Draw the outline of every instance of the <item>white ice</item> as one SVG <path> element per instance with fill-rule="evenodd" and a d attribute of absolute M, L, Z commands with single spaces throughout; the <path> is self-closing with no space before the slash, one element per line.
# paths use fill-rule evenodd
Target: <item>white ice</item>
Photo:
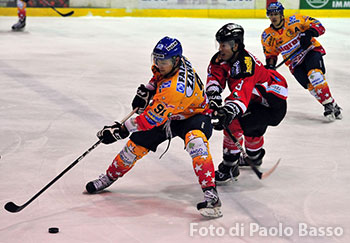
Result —
<path fill-rule="evenodd" d="M 175 18 L 50 18 L 28 17 L 26 31 L 16 33 L 9 30 L 18 19 L 14 17 L 0 17 L 0 26 L 0 235 L 0 243 L 75 242 L 93 243 L 98 242 L 264 242 L 350 242 L 350 192 L 349 188 L 350 166 L 350 112 L 349 95 L 350 19 L 321 19 L 327 30 L 324 36 L 318 38 L 328 52 L 324 58 L 327 70 L 327 79 L 334 97 L 343 110 L 344 120 L 327 123 L 323 116 L 323 107 L 296 82 L 285 66 L 278 70 L 287 78 L 289 85 L 288 113 L 280 126 L 268 129 L 265 138 L 266 156 L 261 170 L 267 170 L 281 157 L 281 164 L 267 180 L 259 180 L 250 169 L 243 170 L 237 182 L 218 188 L 222 202 L 223 218 L 208 220 L 201 217 L 194 206 L 204 198 L 193 171 L 190 157 L 183 148 L 183 142 L 177 138 L 172 141 L 170 149 L 161 160 L 158 159 L 167 146 L 163 143 L 156 153 L 151 153 L 136 164 L 132 170 L 103 193 L 96 195 L 84 194 L 85 184 L 103 173 L 127 141 L 121 141 L 108 146 L 100 145 L 32 203 L 19 213 L 9 213 L 2 208 L 9 200 L 21 206 L 97 141 L 95 134 L 101 128 L 123 118 L 131 109 L 131 101 L 139 84 L 148 82 L 150 75 L 150 54 L 156 42 L 166 35 L 178 38 L 182 42 L 184 53 L 192 62 L 204 81 L 208 63 L 215 50 L 214 35 L 221 26 L 229 22 L 241 24 L 245 29 L 245 43 L 248 50 L 264 61 L 259 35 L 269 24 L 268 19 L 197 19 Z M 222 133 L 215 131 L 209 142 L 216 167 L 221 161 Z M 321 230 L 327 226 L 331 233 L 343 234 L 339 236 L 302 236 L 314 229 Z M 47 233 L 48 227 L 60 227 L 60 233 L 54 235 Z M 238 224 L 243 232 L 239 236 L 231 234 Z M 261 226 L 259 234 L 249 228 L 257 225 Z M 281 236 L 274 234 L 277 227 L 282 227 Z M 307 224 L 307 232 L 298 229 Z M 264 229 L 271 230 L 264 236 Z"/>

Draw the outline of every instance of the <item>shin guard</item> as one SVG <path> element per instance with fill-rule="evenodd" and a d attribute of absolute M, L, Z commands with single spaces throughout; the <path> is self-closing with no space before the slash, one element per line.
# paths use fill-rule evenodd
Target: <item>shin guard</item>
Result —
<path fill-rule="evenodd" d="M 333 99 L 330 90 L 323 73 L 320 69 L 313 69 L 308 72 L 308 78 L 310 82 L 309 86 L 308 84 L 308 89 L 309 91 L 322 105 L 333 102 Z"/>
<path fill-rule="evenodd" d="M 120 153 L 116 156 L 114 160 L 107 170 L 107 174 L 111 179 L 115 180 L 120 177 L 121 177 L 126 173 L 133 167 L 137 160 L 141 159 L 144 156 L 149 152 L 149 150 L 141 146 L 137 145 L 133 142 L 129 140 Z"/>
<path fill-rule="evenodd" d="M 214 167 L 211 155 L 209 150 L 209 146 L 208 141 L 205 135 L 202 131 L 198 130 L 194 130 L 187 133 L 185 137 L 186 151 L 191 155 L 192 159 L 193 166 L 195 173 L 202 188 L 215 187 L 215 174 Z"/>

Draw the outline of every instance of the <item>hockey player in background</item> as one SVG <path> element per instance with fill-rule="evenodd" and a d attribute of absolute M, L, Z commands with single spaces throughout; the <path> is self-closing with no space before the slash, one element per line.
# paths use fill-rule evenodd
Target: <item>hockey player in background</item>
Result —
<path fill-rule="evenodd" d="M 278 2 L 271 2 L 267 8 L 267 14 L 272 24 L 262 33 L 261 40 L 266 60 L 266 67 L 272 69 L 276 67 L 277 57 L 280 53 L 285 60 L 288 57 L 292 54 L 291 58 L 286 62 L 291 72 L 298 82 L 314 96 L 324 107 L 324 116 L 330 121 L 337 119 L 342 119 L 341 109 L 337 104 L 332 96 L 325 77 L 325 68 L 322 56 L 325 55 L 325 50 L 315 38 L 325 33 L 325 29 L 319 21 L 311 17 L 298 14 L 284 17 L 284 8 L 282 4 Z"/>
<path fill-rule="evenodd" d="M 18 14 L 19 19 L 17 23 L 12 26 L 12 30 L 17 31 L 21 30 L 25 27 L 26 23 L 26 8 L 27 2 L 30 0 L 17 0 L 17 4 Z"/>
<path fill-rule="evenodd" d="M 243 146 L 243 141 L 248 156 L 256 166 L 260 166 L 265 153 L 264 146 L 264 135 L 268 126 L 277 126 L 285 116 L 287 107 L 286 99 L 288 90 L 286 80 L 277 71 L 265 69 L 264 65 L 245 49 L 244 40 L 244 29 L 239 25 L 233 23 L 229 23 L 220 28 L 216 34 L 216 39 L 219 45 L 219 50 L 211 59 L 208 69 L 206 92 L 210 101 L 210 107 L 213 111 L 213 121 L 214 129 L 221 130 L 227 127 Z M 224 183 L 236 178 L 239 174 L 239 165 L 246 166 L 247 164 L 241 156 L 240 151 L 224 130 L 223 145 L 223 160 L 219 165 L 215 176 L 218 183 Z M 230 92 L 223 104 L 221 94 L 227 85 Z"/>
<path fill-rule="evenodd" d="M 204 201 L 197 204 L 197 208 L 203 216 L 212 217 L 218 217 L 222 216 L 220 209 L 221 205 L 216 188 L 214 167 L 209 148 L 208 140 L 212 133 L 211 117 L 207 115 L 209 111 L 208 100 L 204 91 L 204 86 L 189 60 L 182 55 L 182 48 L 180 43 L 176 38 L 165 37 L 157 43 L 152 54 L 154 63 L 152 67 L 153 76 L 147 85 L 140 85 L 132 104 L 133 109 L 138 108 L 138 117 L 130 119 L 123 124 L 118 123 L 105 127 L 96 135 L 106 144 L 112 143 L 118 140 L 127 138 L 132 133 L 127 143 L 108 168 L 105 175 L 101 175 L 99 179 L 89 182 L 86 186 L 86 190 L 90 193 L 96 193 L 106 188 L 118 179 L 122 177 L 134 166 L 137 161 L 147 154 L 150 150 L 155 152 L 159 144 L 169 139 L 178 136 L 184 140 L 186 150 L 192 158 L 193 168 L 204 194 Z"/>

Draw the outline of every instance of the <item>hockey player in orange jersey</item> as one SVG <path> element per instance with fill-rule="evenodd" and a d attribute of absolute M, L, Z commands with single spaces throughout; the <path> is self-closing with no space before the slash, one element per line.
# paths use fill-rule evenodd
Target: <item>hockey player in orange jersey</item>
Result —
<path fill-rule="evenodd" d="M 284 8 L 282 4 L 278 2 L 271 2 L 267 8 L 267 14 L 272 24 L 262 33 L 261 40 L 266 60 L 266 68 L 275 69 L 278 54 L 281 54 L 284 60 L 292 54 L 290 59 L 286 63 L 296 80 L 316 98 L 324 107 L 324 116 L 330 121 L 337 119 L 342 119 L 341 109 L 337 104 L 332 96 L 328 85 L 325 78 L 325 68 L 322 56 L 325 55 L 325 50 L 315 38 L 325 33 L 325 29 L 319 21 L 311 17 L 298 14 L 288 16 L 284 16 Z"/>
<path fill-rule="evenodd" d="M 154 152 L 160 143 L 177 136 L 184 140 L 186 150 L 192 158 L 193 169 L 204 193 L 204 201 L 197 204 L 197 208 L 204 217 L 218 217 L 222 216 L 220 209 L 221 203 L 216 190 L 214 166 L 210 152 L 208 140 L 212 133 L 211 119 L 208 115 L 208 100 L 204 91 L 204 86 L 189 60 L 182 55 L 182 48 L 180 43 L 176 38 L 165 37 L 157 43 L 152 53 L 154 64 L 152 68 L 153 76 L 147 85 L 141 85 L 138 89 L 132 104 L 133 109 L 138 108 L 139 116 L 130 119 L 123 124 L 117 123 L 111 126 L 105 126 L 97 135 L 103 143 L 108 144 L 128 137 L 132 133 L 127 143 L 108 168 L 105 175 L 101 175 L 99 179 L 89 182 L 86 186 L 88 193 L 96 193 L 106 188 L 123 176 L 134 166 L 137 161 L 147 154 L 150 150 Z"/>

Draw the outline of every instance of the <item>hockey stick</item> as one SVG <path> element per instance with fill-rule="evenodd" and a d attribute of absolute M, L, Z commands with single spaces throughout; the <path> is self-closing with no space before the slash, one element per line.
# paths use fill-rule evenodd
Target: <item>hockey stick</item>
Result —
<path fill-rule="evenodd" d="M 300 47 L 291 54 L 287 57 L 280 63 L 275 67 L 275 70 L 281 66 L 297 53 L 301 50 L 303 49 Z M 315 47 L 312 45 L 311 45 L 306 49 L 305 48 L 304 52 L 308 52 Z"/>
<path fill-rule="evenodd" d="M 259 171 L 259 170 L 249 158 L 248 155 L 243 148 L 237 139 L 231 132 L 228 128 L 229 127 L 224 127 L 225 130 L 238 148 L 241 152 L 245 160 L 249 165 L 258 177 L 259 179 L 263 179 L 267 178 L 270 174 L 272 174 L 277 167 L 280 162 L 281 159 L 279 159 L 275 165 L 269 170 L 265 172 L 263 172 Z"/>
<path fill-rule="evenodd" d="M 67 17 L 73 15 L 74 13 L 74 11 L 69 11 L 71 12 L 65 13 L 66 14 L 60 12 L 46 0 L 42 0 L 44 3 L 50 7 L 56 12 L 63 17 Z"/>
<path fill-rule="evenodd" d="M 23 205 L 19 206 L 12 202 L 8 202 L 4 207 L 8 212 L 14 213 L 18 212 L 25 208 L 27 206 L 40 195 L 65 174 L 67 172 L 79 162 L 102 142 L 102 140 L 99 140 L 87 150 L 78 158 L 70 165 L 63 171 L 50 182 L 29 200 L 25 203 Z M 121 122 L 122 124 L 132 116 L 137 110 L 137 108 L 136 108 L 127 115 Z"/>

